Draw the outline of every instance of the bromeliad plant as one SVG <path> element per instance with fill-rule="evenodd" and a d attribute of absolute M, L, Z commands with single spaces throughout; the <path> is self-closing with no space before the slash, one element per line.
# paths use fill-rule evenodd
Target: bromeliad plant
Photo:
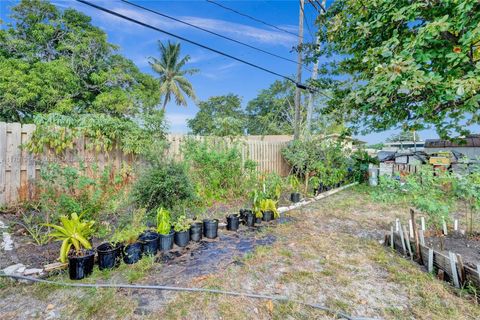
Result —
<path fill-rule="evenodd" d="M 62 241 L 62 245 L 60 251 L 60 256 L 59 258 L 61 262 L 65 263 L 72 247 L 74 247 L 76 256 L 82 256 L 87 248 L 87 250 L 92 248 L 91 243 L 87 240 L 93 231 L 94 221 L 81 221 L 82 213 L 79 217 L 76 213 L 72 213 L 70 217 L 65 216 L 59 217 L 60 225 L 49 224 L 45 224 L 45 226 L 55 229 L 55 231 L 51 232 L 50 236 L 56 239 L 56 241 Z"/>
<path fill-rule="evenodd" d="M 289 175 L 288 180 L 288 182 L 292 190 L 292 192 L 299 192 L 300 186 L 300 182 L 297 176 L 292 174 L 293 175 Z"/>
<path fill-rule="evenodd" d="M 274 218 L 279 218 L 280 216 L 278 211 L 276 207 L 277 202 L 271 199 L 262 199 L 259 204 L 259 208 L 261 212 L 271 211 L 274 215 Z"/>
<path fill-rule="evenodd" d="M 163 208 L 159 208 L 157 211 L 157 218 L 156 216 L 157 222 L 157 232 L 160 234 L 164 235 L 168 235 L 171 231 L 171 216 L 169 211 Z"/>

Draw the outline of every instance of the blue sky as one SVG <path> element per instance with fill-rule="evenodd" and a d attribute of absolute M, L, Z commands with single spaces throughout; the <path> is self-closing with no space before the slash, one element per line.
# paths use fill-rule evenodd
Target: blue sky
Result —
<path fill-rule="evenodd" d="M 296 55 L 292 50 L 298 40 L 293 35 L 285 33 L 225 10 L 204 0 L 191 1 L 139 0 L 130 1 L 191 23 L 288 58 L 296 61 Z M 182 43 L 183 54 L 191 55 L 189 67 L 201 69 L 199 73 L 189 77 L 200 100 L 205 100 L 212 96 L 234 93 L 242 97 L 244 105 L 262 89 L 267 88 L 277 77 L 187 43 Z M 72 0 L 52 0 L 51 2 L 62 8 L 72 7 L 92 17 L 93 24 L 103 29 L 108 35 L 108 41 L 119 46 L 122 54 L 133 60 L 142 71 L 154 74 L 148 64 L 148 58 L 158 56 L 157 41 L 175 40 L 165 35 L 113 16 Z M 142 10 L 116 0 L 91 0 L 97 4 L 115 11 L 228 53 L 288 76 L 294 77 L 297 65 L 264 54 Z M 299 1 L 288 1 L 218 1 L 226 5 L 292 32 L 297 32 Z M 193 117 L 198 109 L 193 101 L 189 101 L 188 107 L 180 107 L 171 102 L 167 107 L 167 118 L 170 124 L 170 131 L 177 133 L 187 132 L 186 120 Z M 305 8 L 306 19 L 309 29 L 305 24 L 305 40 L 311 42 L 314 29 L 315 10 L 308 4 Z M 370 143 L 382 141 L 395 131 L 389 131 L 358 137 Z M 9 8 L 19 1 L 7 0 L 0 0 L 0 17 L 4 20 L 8 20 Z M 437 137 L 432 129 L 420 133 L 422 138 Z M 304 79 L 311 75 L 304 70 Z"/>

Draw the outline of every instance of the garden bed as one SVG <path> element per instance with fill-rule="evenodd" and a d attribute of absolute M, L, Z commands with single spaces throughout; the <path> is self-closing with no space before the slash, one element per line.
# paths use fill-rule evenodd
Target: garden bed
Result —
<path fill-rule="evenodd" d="M 379 242 L 383 240 L 383 234 L 389 230 L 389 222 L 406 207 L 374 203 L 361 187 L 356 187 L 289 212 L 291 223 L 279 224 L 254 232 L 242 227 L 238 234 L 221 230 L 220 236 L 227 236 L 229 241 L 209 240 L 195 248 L 193 246 L 178 250 L 173 259 L 158 263 L 145 259 L 135 265 L 124 265 L 107 273 L 95 271 L 92 276 L 80 281 L 86 283 L 109 283 L 166 284 L 189 287 L 212 288 L 233 291 L 283 295 L 293 299 L 316 303 L 360 317 L 391 319 L 479 319 L 480 308 L 464 297 L 465 291 L 456 291 L 444 283 L 433 279 L 415 264 L 384 248 Z M 125 290 L 62 288 L 49 285 L 22 286 L 6 286 L 4 282 L 0 295 L 0 311 L 5 319 L 32 318 L 43 318 L 54 315 L 58 318 L 137 318 L 144 314 L 151 318 L 174 319 L 184 318 L 223 319 L 251 318 L 262 319 L 329 319 L 333 317 L 323 312 L 291 303 L 281 303 L 220 295 L 143 290 Z M 218 244 L 217 250 L 227 250 L 222 246 L 239 247 L 239 252 L 228 259 L 219 258 L 220 263 L 200 262 L 199 272 L 195 270 L 197 251 L 207 253 Z M 250 252 L 242 253 L 244 245 L 243 232 L 250 239 L 255 239 Z M 58 281 L 69 281 L 64 274 L 51 278 Z"/>

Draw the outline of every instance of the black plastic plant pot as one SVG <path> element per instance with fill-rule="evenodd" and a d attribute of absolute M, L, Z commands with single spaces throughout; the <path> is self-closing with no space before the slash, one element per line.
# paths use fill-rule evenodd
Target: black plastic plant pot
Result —
<path fill-rule="evenodd" d="M 190 240 L 195 242 L 199 242 L 202 238 L 202 228 L 203 224 L 200 222 L 196 222 L 192 224 L 190 228 Z"/>
<path fill-rule="evenodd" d="M 92 273 L 94 264 L 95 250 L 87 250 L 84 255 L 78 256 L 72 255 L 68 257 L 69 263 L 69 276 L 71 280 L 79 280 L 84 278 Z"/>
<path fill-rule="evenodd" d="M 301 194 L 299 193 L 291 193 L 290 198 L 291 202 L 296 203 L 300 202 L 301 198 Z"/>
<path fill-rule="evenodd" d="M 187 246 L 190 240 L 190 234 L 189 230 L 187 230 L 185 231 L 175 232 L 174 237 L 174 242 L 177 246 L 182 247 L 183 247 Z"/>
<path fill-rule="evenodd" d="M 236 231 L 239 229 L 240 219 L 239 215 L 235 214 L 231 214 L 233 215 L 229 215 L 226 217 L 227 221 L 227 227 L 226 225 L 227 230 L 232 231 Z"/>
<path fill-rule="evenodd" d="M 150 231 L 148 231 L 144 233 L 139 237 L 139 242 L 142 244 L 142 248 L 143 254 L 148 255 L 156 255 L 158 250 L 158 237 L 159 237 L 158 233 Z"/>
<path fill-rule="evenodd" d="M 218 233 L 218 219 L 206 219 L 204 220 L 203 221 L 203 229 L 204 235 L 206 238 L 213 239 L 217 237 Z"/>
<path fill-rule="evenodd" d="M 272 211 L 263 211 L 262 214 L 262 220 L 267 222 L 272 220 L 274 219 L 274 215 Z"/>
<path fill-rule="evenodd" d="M 246 226 L 250 227 L 254 227 L 256 219 L 255 215 L 250 209 L 249 211 L 245 213 L 244 218 L 244 220 L 243 220 Z"/>
<path fill-rule="evenodd" d="M 127 245 L 124 249 L 123 252 L 123 261 L 127 264 L 133 264 L 139 261 L 142 257 L 142 249 L 143 245 L 139 242 L 135 242 L 135 243 Z"/>
<path fill-rule="evenodd" d="M 98 261 L 99 269 L 102 270 L 107 269 L 111 269 L 119 266 L 122 255 L 121 252 L 123 246 L 119 244 L 113 245 L 109 243 L 104 243 L 99 245 L 96 250 L 98 254 Z"/>
<path fill-rule="evenodd" d="M 169 234 L 165 235 L 161 234 L 159 234 L 159 247 L 158 247 L 160 251 L 168 251 L 172 249 L 173 247 L 175 230 L 171 230 Z"/>
<path fill-rule="evenodd" d="M 256 225 L 257 224 L 261 224 L 262 220 L 262 218 L 260 218 L 256 217 L 255 220 Z"/>

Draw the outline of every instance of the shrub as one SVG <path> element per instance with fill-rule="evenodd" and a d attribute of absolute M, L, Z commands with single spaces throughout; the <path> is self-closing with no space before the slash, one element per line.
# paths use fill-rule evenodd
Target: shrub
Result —
<path fill-rule="evenodd" d="M 147 168 L 139 177 L 135 183 L 132 190 L 132 196 L 135 202 L 140 206 L 144 207 L 150 212 L 160 207 L 171 209 L 179 202 L 196 200 L 195 191 L 187 173 L 186 166 L 182 163 L 169 161 L 167 162 L 157 162 Z"/>
<path fill-rule="evenodd" d="M 186 141 L 183 147 L 184 158 L 188 165 L 192 178 L 195 183 L 195 187 L 200 197 L 208 203 L 210 203 L 214 200 L 226 200 L 245 195 L 252 185 L 255 178 L 255 171 L 256 163 L 247 160 L 243 163 L 241 152 L 236 145 L 230 146 L 226 145 L 225 142 L 216 144 L 208 141 L 198 141 L 191 139 Z"/>
<path fill-rule="evenodd" d="M 85 212 L 84 218 L 98 220 L 101 213 L 105 213 L 109 214 L 117 209 L 118 204 L 123 199 L 127 189 L 128 184 L 131 178 L 130 172 L 130 168 L 126 166 L 115 173 L 110 165 L 101 170 L 95 165 L 88 168 L 82 163 L 77 167 L 62 165 L 56 163 L 52 163 L 42 167 L 40 174 L 40 178 L 37 183 L 40 207 L 46 214 L 46 218 L 47 222 L 57 222 L 60 215 L 67 215 L 71 212 Z"/>
<path fill-rule="evenodd" d="M 348 162 L 346 151 L 343 146 L 342 141 L 336 141 L 321 139 L 313 139 L 311 140 L 297 140 L 293 141 L 286 147 L 282 150 L 282 154 L 285 159 L 292 167 L 293 172 L 304 180 L 305 184 L 305 192 L 308 192 L 308 185 L 309 181 L 313 181 L 324 184 L 326 186 L 332 186 L 344 180 L 347 176 Z M 318 179 L 310 179 L 315 176 Z"/>

